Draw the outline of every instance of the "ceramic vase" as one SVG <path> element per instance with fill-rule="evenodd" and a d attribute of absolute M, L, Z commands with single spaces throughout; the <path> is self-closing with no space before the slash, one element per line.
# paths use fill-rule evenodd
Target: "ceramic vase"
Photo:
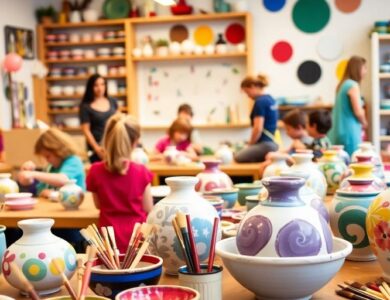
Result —
<path fill-rule="evenodd" d="M 305 184 L 304 186 L 299 189 L 299 195 L 301 199 L 306 205 L 310 206 L 318 211 L 318 212 L 326 221 L 328 224 L 330 219 L 328 210 L 325 205 L 320 196 L 310 187 Z M 304 178 L 305 182 L 309 179 L 310 175 L 308 172 L 301 172 L 293 171 L 287 170 L 289 171 L 282 171 L 280 176 L 285 177 L 293 177 Z"/>
<path fill-rule="evenodd" d="M 0 196 L 4 195 L 8 193 L 17 193 L 19 192 L 19 188 L 16 182 L 11 179 L 11 174 L 7 173 L 0 173 Z"/>
<path fill-rule="evenodd" d="M 312 153 L 296 153 L 292 155 L 294 163 L 290 168 L 291 171 L 310 172 L 310 177 L 306 180 L 306 185 L 310 187 L 320 196 L 323 201 L 325 201 L 326 194 L 327 190 L 327 182 L 324 176 L 320 170 L 317 164 L 312 161 L 313 157 L 314 157 Z"/>
<path fill-rule="evenodd" d="M 326 179 L 327 183 L 327 195 L 333 195 L 338 188 L 342 178 L 343 174 L 346 172 L 347 168 L 344 162 L 337 156 L 337 151 L 333 150 L 325 150 L 323 156 L 320 161 L 319 166 Z"/>
<path fill-rule="evenodd" d="M 352 243 L 353 247 L 353 251 L 347 258 L 348 260 L 359 261 L 366 261 L 375 260 L 375 256 L 370 247 L 366 227 L 366 217 L 369 206 L 381 191 L 380 189 L 376 189 L 373 184 L 373 179 L 367 178 L 363 180 L 359 179 L 347 178 L 349 184 L 337 190 L 330 208 L 330 221 L 331 227 L 335 236 L 342 238 Z"/>
<path fill-rule="evenodd" d="M 369 142 L 364 142 L 360 144 L 359 145 L 359 149 L 355 151 L 352 155 L 351 161 L 354 162 L 359 162 L 359 160 L 358 156 L 371 156 L 371 161 L 374 165 L 374 169 L 373 173 L 377 176 L 381 178 L 385 179 L 384 172 L 384 168 L 382 160 L 380 155 L 374 150 L 374 146 Z"/>
<path fill-rule="evenodd" d="M 364 164 L 372 164 L 374 167 L 372 171 L 373 175 L 382 180 L 384 184 L 386 184 L 386 180 L 384 170 L 383 164 L 380 161 L 378 164 L 378 160 L 375 159 L 375 157 L 368 153 L 369 154 L 357 154 L 355 157 L 357 163 Z"/>
<path fill-rule="evenodd" d="M 19 268 L 34 287 L 34 288 L 40 295 L 44 295 L 54 293 L 60 290 L 63 283 L 62 277 L 56 270 L 52 262 L 54 258 L 58 259 L 65 275 L 70 279 L 75 271 L 77 263 L 75 250 L 69 243 L 52 234 L 50 230 L 54 223 L 54 219 L 26 219 L 18 222 L 18 226 L 23 230 L 23 236 L 8 248 L 5 252 L 3 257 L 2 266 L 3 275 L 10 285 L 22 291 L 23 286 L 19 281 L 16 275 L 9 266 L 13 263 Z"/>
<path fill-rule="evenodd" d="M 233 188 L 233 183 L 229 176 L 223 172 L 219 170 L 218 165 L 219 167 L 220 161 L 218 160 L 211 160 L 209 161 L 203 161 L 205 166 L 205 170 L 195 176 L 199 179 L 199 181 L 196 186 L 196 191 L 201 192 L 207 192 L 217 188 Z"/>
<path fill-rule="evenodd" d="M 263 178 L 265 178 L 273 176 L 280 176 L 283 171 L 288 171 L 289 167 L 286 162 L 286 160 L 288 156 L 286 154 L 282 153 L 271 153 L 270 156 L 271 164 L 267 166 L 264 170 L 263 174 Z"/>
<path fill-rule="evenodd" d="M 144 165 L 148 163 L 149 161 L 148 155 L 145 152 L 142 148 L 143 147 L 137 147 L 132 151 L 131 158 L 132 161 L 140 164 L 144 164 Z"/>
<path fill-rule="evenodd" d="M 369 241 L 371 248 L 373 252 L 377 257 L 379 263 L 383 271 L 383 276 L 386 281 L 390 281 L 390 262 L 389 258 L 390 252 L 390 245 L 389 241 L 390 237 L 390 190 L 388 189 L 381 192 L 372 202 L 368 209 L 366 219 L 366 227 Z"/>
<path fill-rule="evenodd" d="M 344 149 L 344 145 L 332 145 L 330 148 L 330 150 L 334 150 L 337 151 L 337 154 L 341 160 L 345 161 L 344 162 L 347 166 L 351 163 L 351 159 L 349 155 Z"/>
<path fill-rule="evenodd" d="M 214 11 L 218 13 L 219 12 L 223 13 L 224 12 L 230 12 L 231 8 L 230 9 L 230 4 L 225 2 L 224 0 L 213 0 Z"/>
<path fill-rule="evenodd" d="M 166 162 L 166 163 L 171 164 L 175 164 L 175 161 L 180 152 L 176 149 L 176 146 L 168 146 L 164 152 L 163 151 L 163 156 Z"/>
<path fill-rule="evenodd" d="M 82 19 L 81 12 L 78 10 L 75 10 L 71 11 L 71 12 L 69 16 L 69 22 L 72 23 L 78 23 L 82 21 Z"/>
<path fill-rule="evenodd" d="M 386 189 L 386 185 L 384 181 L 377 177 L 373 174 L 373 170 L 374 166 L 370 163 L 354 163 L 350 164 L 349 168 L 352 173 L 351 175 L 343 179 L 340 184 L 340 189 L 345 190 L 350 186 L 350 182 L 351 178 L 354 182 L 361 182 L 362 184 L 367 181 L 372 182 L 370 185 L 371 189 L 378 190 L 382 191 L 382 190 Z"/>
<path fill-rule="evenodd" d="M 304 178 L 290 177 L 271 177 L 262 180 L 263 185 L 268 191 L 268 196 L 266 200 L 260 202 L 256 207 L 249 211 L 240 223 L 236 240 L 238 250 L 240 254 L 252 256 L 279 257 L 290 257 L 313 256 L 321 255 L 331 253 L 332 249 L 332 235 L 329 226 L 323 217 L 314 209 L 303 202 L 299 194 L 299 190 L 305 183 Z"/>
<path fill-rule="evenodd" d="M 180 246 L 179 241 L 176 236 L 171 222 L 178 211 L 185 213 L 190 215 L 200 261 L 205 261 L 208 257 L 210 245 L 210 240 L 214 219 L 218 214 L 212 205 L 198 194 L 194 189 L 195 185 L 199 180 L 195 177 L 184 176 L 182 177 L 170 177 L 165 180 L 171 190 L 170 194 L 156 204 L 148 215 L 147 222 L 156 225 L 158 229 L 152 239 L 150 248 L 153 254 L 157 255 L 163 258 L 163 265 L 168 274 L 176 275 L 179 267 L 185 264 L 184 258 Z"/>
<path fill-rule="evenodd" d="M 221 145 L 218 150 L 217 150 L 215 155 L 217 159 L 219 159 L 220 160 L 222 164 L 229 164 L 233 162 L 233 152 L 230 147 L 224 144 L 225 145 Z"/>
<path fill-rule="evenodd" d="M 0 266 L 2 262 L 2 258 L 4 253 L 6 249 L 6 244 L 5 233 L 6 227 L 4 225 L 0 225 Z M 1 267 L 0 269 L 0 276 L 1 274 Z"/>
<path fill-rule="evenodd" d="M 78 209 L 78 208 L 81 204 L 84 198 L 84 192 L 81 187 L 77 185 L 75 180 L 69 180 L 66 184 L 59 189 L 59 199 L 61 204 L 63 205 L 65 209 L 69 210 L 73 210 Z"/>

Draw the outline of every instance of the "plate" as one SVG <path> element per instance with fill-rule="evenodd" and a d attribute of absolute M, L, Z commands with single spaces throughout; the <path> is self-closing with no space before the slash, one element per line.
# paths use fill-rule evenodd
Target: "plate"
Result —
<path fill-rule="evenodd" d="M 225 35 L 227 41 L 232 44 L 238 44 L 244 42 L 245 38 L 245 30 L 243 26 L 241 24 L 237 23 L 232 23 L 234 24 L 231 24 L 226 28 Z"/>
<path fill-rule="evenodd" d="M 194 39 L 196 44 L 202 46 L 206 46 L 214 42 L 214 33 L 212 29 L 208 26 L 206 25 L 202 25 L 198 27 L 197 27 L 194 32 Z"/>
<path fill-rule="evenodd" d="M 170 39 L 172 42 L 175 41 L 180 43 L 189 38 L 189 33 L 187 27 L 181 24 L 176 24 L 178 25 L 174 25 L 170 30 Z"/>
<path fill-rule="evenodd" d="M 9 193 L 5 195 L 5 199 L 9 201 L 14 200 L 26 199 L 30 199 L 31 198 L 33 194 L 31 193 Z"/>
<path fill-rule="evenodd" d="M 13 210 L 26 210 L 33 209 L 38 200 L 34 199 L 20 199 L 22 200 L 5 201 L 5 204 L 8 209 Z"/>
<path fill-rule="evenodd" d="M 106 0 L 103 5 L 103 12 L 105 17 L 109 19 L 115 19 L 124 18 L 128 17 L 130 10 L 130 4 L 128 0 Z"/>
<path fill-rule="evenodd" d="M 233 209 L 223 209 L 222 214 L 222 218 L 230 218 L 235 214 L 242 212 L 241 210 Z"/>

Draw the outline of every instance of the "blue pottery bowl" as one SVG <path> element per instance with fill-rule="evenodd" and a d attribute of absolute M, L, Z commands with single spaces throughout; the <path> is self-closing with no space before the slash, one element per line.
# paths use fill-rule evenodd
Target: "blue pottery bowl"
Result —
<path fill-rule="evenodd" d="M 91 276 L 89 286 L 94 293 L 98 295 L 114 299 L 117 294 L 125 290 L 143 285 L 155 285 L 159 282 L 162 272 L 162 258 L 152 255 L 144 255 L 140 262 L 134 270 L 109 270 L 104 267 L 98 259 L 93 266 L 91 272 Z"/>
<path fill-rule="evenodd" d="M 253 195 L 251 196 L 247 196 L 246 199 L 246 204 L 247 210 L 248 212 L 253 208 L 257 206 L 259 204 L 260 200 L 258 195 Z"/>
<path fill-rule="evenodd" d="M 247 196 L 257 195 L 259 194 L 261 189 L 262 189 L 262 185 L 258 183 L 241 183 L 239 184 L 235 184 L 234 187 L 239 189 L 238 194 L 238 201 L 241 206 L 245 205 Z"/>
<path fill-rule="evenodd" d="M 222 211 L 224 207 L 224 201 L 221 197 L 212 195 L 204 195 L 203 197 L 215 208 L 217 212 L 220 219 L 221 219 L 222 215 Z"/>
<path fill-rule="evenodd" d="M 223 188 L 217 188 L 205 193 L 205 195 L 219 196 L 220 197 L 224 200 L 224 208 L 233 208 L 236 203 L 238 196 L 238 189 L 236 188 L 227 188 L 229 189 Z"/>

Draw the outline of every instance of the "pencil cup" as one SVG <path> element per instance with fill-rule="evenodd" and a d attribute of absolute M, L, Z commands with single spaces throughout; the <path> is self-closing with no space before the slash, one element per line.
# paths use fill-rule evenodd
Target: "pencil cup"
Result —
<path fill-rule="evenodd" d="M 179 268 L 179 285 L 188 287 L 192 288 L 196 290 L 200 293 L 200 299 L 205 300 L 222 300 L 222 273 L 223 267 L 221 266 L 214 265 L 211 272 L 207 272 L 207 265 L 202 263 L 201 268 L 201 273 L 188 273 L 187 266 L 183 266 Z"/>

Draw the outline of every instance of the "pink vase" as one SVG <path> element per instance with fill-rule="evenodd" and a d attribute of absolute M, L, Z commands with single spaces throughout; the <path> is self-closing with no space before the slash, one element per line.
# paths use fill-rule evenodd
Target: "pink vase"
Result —
<path fill-rule="evenodd" d="M 196 191 L 200 192 L 204 192 L 211 191 L 217 188 L 232 188 L 233 186 L 232 181 L 228 175 L 221 171 L 220 171 L 218 167 L 221 162 L 218 160 L 211 160 L 209 161 L 203 161 L 205 166 L 205 170 L 198 174 L 197 173 L 197 178 L 200 180 L 196 186 Z"/>

